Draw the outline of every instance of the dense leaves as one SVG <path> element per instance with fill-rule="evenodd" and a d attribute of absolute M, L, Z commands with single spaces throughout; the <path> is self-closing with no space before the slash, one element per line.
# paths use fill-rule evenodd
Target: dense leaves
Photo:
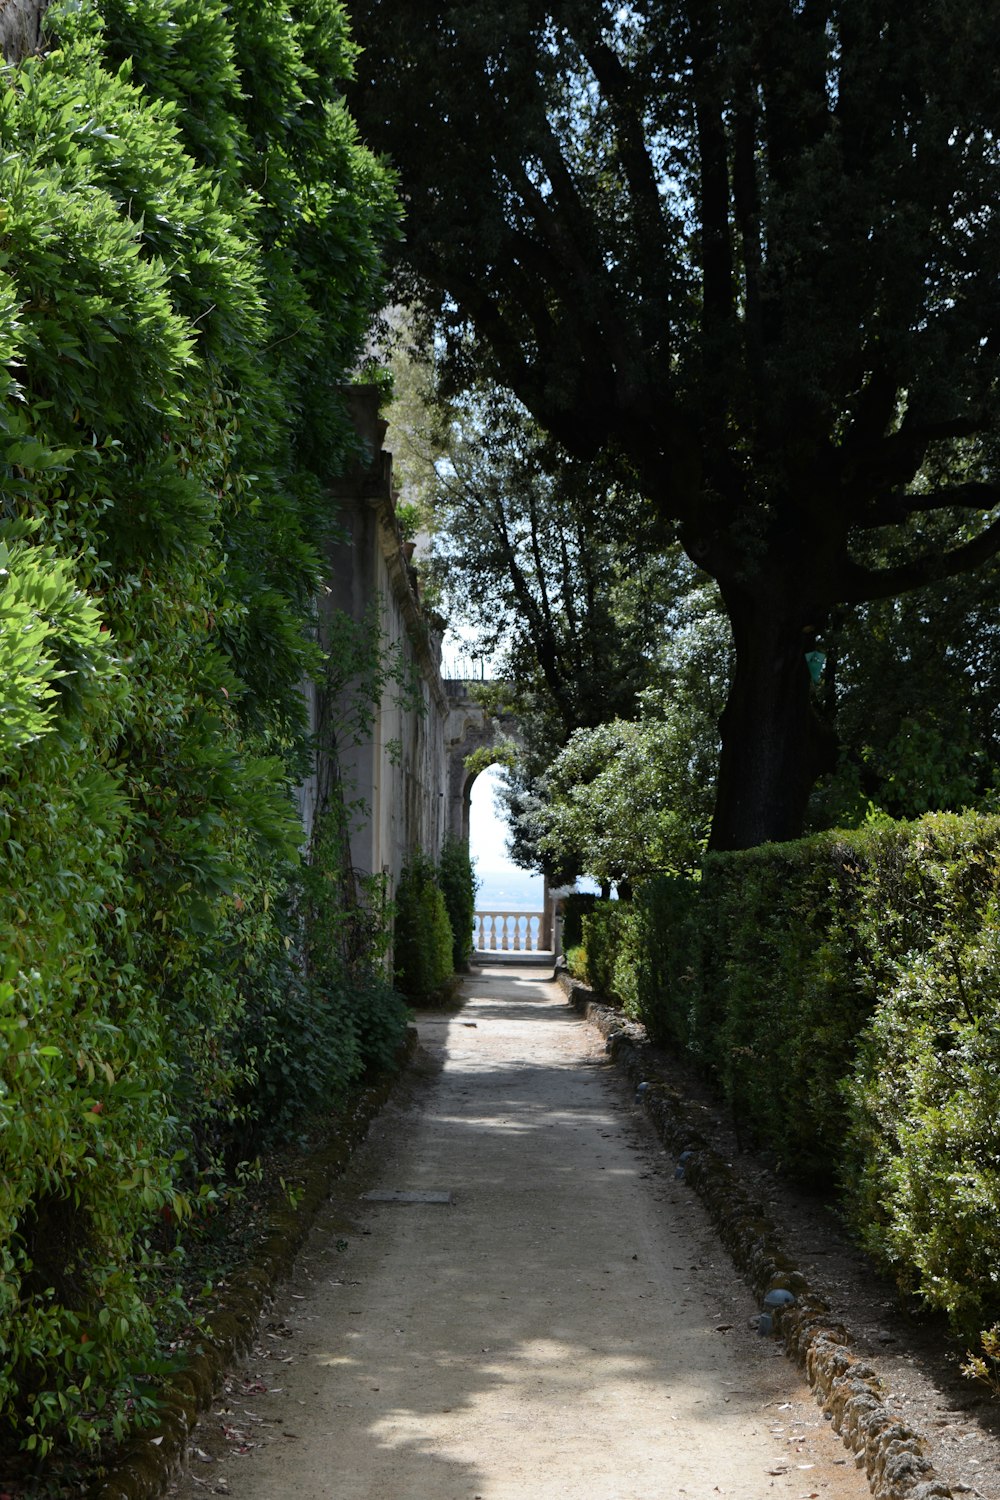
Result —
<path fill-rule="evenodd" d="M 597 466 L 574 461 L 545 435 L 517 403 L 492 388 L 437 412 L 441 446 L 428 503 L 434 544 L 426 569 L 447 613 L 460 617 L 471 636 L 470 650 L 493 660 L 496 671 L 512 685 L 525 719 L 544 712 L 548 737 L 559 743 L 577 727 L 593 727 L 613 713 L 632 714 L 636 693 L 648 683 L 648 659 L 663 629 L 664 609 L 659 584 L 664 565 L 642 539 L 644 505 L 632 490 L 613 485 Z"/>
<path fill-rule="evenodd" d="M 991 1323 L 1000 1311 L 1000 1188 L 997 870 L 1000 829 L 996 817 L 932 815 L 912 824 L 878 823 L 864 829 L 707 859 L 701 880 L 656 879 L 643 885 L 633 903 L 602 903 L 582 921 L 588 973 L 605 991 L 617 993 L 658 1039 L 680 1047 L 710 1077 L 728 1102 L 741 1139 L 763 1144 L 782 1168 L 814 1182 L 838 1182 L 846 1212 L 858 1235 L 904 1290 L 945 1313 L 965 1335 Z"/>
<path fill-rule="evenodd" d="M 299 679 L 318 666 L 310 609 L 321 533 L 320 485 L 350 445 L 337 394 L 379 291 L 378 252 L 395 219 L 386 175 L 359 146 L 338 94 L 352 57 L 339 7 L 323 0 L 282 8 L 168 0 L 52 5 L 47 50 L 7 74 L 0 102 L 0 341 L 7 373 L 0 412 L 0 828 L 5 868 L 0 900 L 1 1123 L 0 1411 L 10 1434 L 41 1452 L 59 1435 L 90 1447 L 142 1414 L 142 1376 L 154 1373 L 172 1225 L 289 1110 L 289 1038 L 305 1014 L 297 846 L 302 836 L 290 796 L 306 747 Z M 330 1100 L 398 1035 L 398 1004 L 374 997 L 364 1026 L 348 1024 L 343 973 L 310 1101 Z M 252 103 L 245 88 L 266 53 L 268 95 Z"/>
<path fill-rule="evenodd" d="M 403 994 L 416 1003 L 427 1003 L 439 998 L 454 969 L 455 937 L 449 920 L 448 909 L 433 863 L 426 856 L 419 854 L 411 858 L 401 875 L 396 898 L 396 913 L 394 929 L 394 958 L 398 985 Z"/>
<path fill-rule="evenodd" d="M 448 838 L 442 847 L 438 862 L 437 879 L 444 901 L 453 937 L 452 965 L 456 972 L 467 968 L 472 948 L 476 893 L 478 884 L 467 844 L 458 839 Z"/>
<path fill-rule="evenodd" d="M 825 5 L 762 0 L 518 3 L 498 16 L 476 0 L 352 0 L 362 53 L 356 99 L 367 137 L 399 164 L 409 208 L 401 286 L 436 319 L 448 379 L 460 391 L 487 353 L 495 376 L 576 459 L 607 462 L 620 481 L 648 497 L 665 528 L 673 523 L 690 558 L 717 580 L 733 628 L 736 662 L 725 718 L 713 844 L 731 848 L 797 834 L 816 775 L 834 768 L 837 747 L 817 711 L 805 655 L 823 645 L 832 610 L 895 595 L 983 564 L 1000 547 L 993 437 L 998 417 L 1000 166 L 995 137 L 1000 81 L 989 57 L 995 5 L 933 0 L 919 14 L 893 0 L 841 0 Z"/>

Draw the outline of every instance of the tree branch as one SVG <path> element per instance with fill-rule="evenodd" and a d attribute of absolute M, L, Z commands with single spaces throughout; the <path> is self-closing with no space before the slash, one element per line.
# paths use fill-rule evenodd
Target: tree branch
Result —
<path fill-rule="evenodd" d="M 557 706 L 566 721 L 571 722 L 571 711 L 564 677 L 560 667 L 558 648 L 542 580 L 544 605 L 540 606 L 533 594 L 523 571 L 517 559 L 507 526 L 507 521 L 500 500 L 494 500 L 489 507 L 491 514 L 490 524 L 503 553 L 512 587 L 527 622 L 530 636 L 542 674 Z"/>
<path fill-rule="evenodd" d="M 687 9 L 690 34 L 694 105 L 700 165 L 702 227 L 701 232 L 703 292 L 706 329 L 710 335 L 729 323 L 734 303 L 732 251 L 730 242 L 728 161 L 719 76 L 718 39 L 712 33 L 706 0 L 689 0 Z"/>
<path fill-rule="evenodd" d="M 7 64 L 19 63 L 36 51 L 39 45 L 41 34 L 41 22 L 49 0 L 6 0 L 0 7 L 0 52 Z"/>
<path fill-rule="evenodd" d="M 644 228 L 656 227 L 661 245 L 665 228 L 655 173 L 648 151 L 640 114 L 633 97 L 632 81 L 628 71 L 610 46 L 602 38 L 595 38 L 583 43 L 584 55 L 602 90 L 612 116 L 619 145 L 619 154 L 631 194 L 643 211 Z"/>
<path fill-rule="evenodd" d="M 930 553 L 897 566 L 883 569 L 870 569 L 849 561 L 842 578 L 845 586 L 837 592 L 841 602 L 854 604 L 881 598 L 889 598 L 946 578 L 970 571 L 995 557 L 1000 551 L 1000 518 L 972 540 L 950 551 Z"/>
<path fill-rule="evenodd" d="M 901 523 L 913 515 L 930 513 L 949 508 L 990 511 L 1000 505 L 1000 484 L 967 483 L 962 485 L 950 486 L 927 492 L 896 493 L 880 498 L 868 513 L 855 523 L 864 529 L 872 529 Z"/>
<path fill-rule="evenodd" d="M 756 402 L 761 404 L 766 398 L 764 387 L 764 340 L 761 295 L 762 254 L 759 192 L 756 163 L 756 107 L 751 88 L 746 88 L 736 112 L 733 153 L 733 195 L 741 246 L 746 303 L 745 322 L 745 340 L 748 370 Z"/>

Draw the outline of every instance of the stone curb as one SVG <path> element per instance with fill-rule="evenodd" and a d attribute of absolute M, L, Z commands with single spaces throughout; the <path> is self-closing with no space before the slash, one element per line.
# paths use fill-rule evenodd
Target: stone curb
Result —
<path fill-rule="evenodd" d="M 828 1306 L 814 1292 L 785 1251 L 777 1228 L 741 1187 L 730 1168 L 699 1134 L 691 1107 L 679 1091 L 657 1078 L 651 1046 L 641 1026 L 624 1020 L 620 1012 L 596 998 L 587 986 L 560 971 L 556 976 L 570 1003 L 605 1036 L 607 1048 L 614 1062 L 637 1087 L 637 1096 L 666 1148 L 683 1161 L 683 1175 L 703 1200 L 719 1236 L 738 1270 L 761 1302 L 769 1292 L 784 1290 L 794 1294 L 794 1304 L 773 1310 L 774 1333 L 783 1341 L 786 1353 L 804 1368 L 810 1387 L 860 1467 L 864 1467 L 875 1500 L 958 1500 L 950 1486 L 932 1467 L 926 1439 L 888 1408 L 885 1389 L 873 1369 L 850 1353 L 850 1332 L 830 1317 Z"/>
<path fill-rule="evenodd" d="M 417 1044 L 417 1029 L 410 1025 L 395 1067 L 354 1096 L 332 1140 L 306 1160 L 301 1176 L 301 1190 L 293 1208 L 285 1199 L 276 1200 L 268 1210 L 266 1238 L 255 1252 L 255 1260 L 232 1274 L 211 1320 L 210 1333 L 181 1374 L 175 1377 L 163 1400 L 159 1427 L 136 1434 L 121 1450 L 112 1469 L 91 1485 L 88 1500 L 157 1500 L 185 1466 L 188 1437 L 202 1411 L 209 1407 L 227 1369 L 252 1347 L 265 1303 L 277 1284 L 289 1271 L 334 1183 L 390 1095 L 402 1068 L 411 1060 Z"/>

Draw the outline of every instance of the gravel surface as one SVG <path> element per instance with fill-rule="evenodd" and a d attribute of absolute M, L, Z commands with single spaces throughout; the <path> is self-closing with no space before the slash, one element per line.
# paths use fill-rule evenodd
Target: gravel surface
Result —
<path fill-rule="evenodd" d="M 873 1369 L 885 1388 L 889 1405 L 927 1440 L 930 1461 L 955 1495 L 967 1495 L 970 1500 L 1000 1500 L 1000 1404 L 984 1385 L 961 1376 L 967 1346 L 951 1337 L 945 1317 L 928 1314 L 921 1305 L 906 1301 L 850 1238 L 823 1191 L 811 1192 L 786 1180 L 767 1157 L 741 1147 L 723 1111 L 699 1079 L 674 1056 L 650 1048 L 651 1070 L 685 1097 L 701 1135 L 732 1170 L 734 1177 L 776 1225 L 786 1252 L 806 1276 L 812 1290 L 829 1305 L 831 1318 L 848 1328 L 852 1352 Z M 642 1029 L 620 1019 L 616 1024 L 643 1042 Z"/>
<path fill-rule="evenodd" d="M 419 1062 L 337 1187 L 287 1285 L 280 1290 L 254 1352 L 192 1435 L 190 1470 L 171 1492 L 180 1500 L 217 1493 L 248 1500 L 638 1500 L 820 1500 L 863 1500 L 868 1488 L 778 1345 L 756 1333 L 757 1308 L 733 1272 L 690 1188 L 674 1180 L 674 1168 L 607 1060 L 602 1038 L 572 1013 L 559 989 L 533 970 L 481 969 L 467 982 L 468 1004 L 455 1017 L 421 1016 Z"/>

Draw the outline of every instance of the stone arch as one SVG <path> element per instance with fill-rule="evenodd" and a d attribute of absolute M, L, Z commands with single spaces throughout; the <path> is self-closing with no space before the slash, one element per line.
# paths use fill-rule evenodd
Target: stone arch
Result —
<path fill-rule="evenodd" d="M 446 730 L 447 778 L 447 835 L 461 839 L 468 847 L 470 828 L 470 805 L 472 786 L 489 761 L 483 756 L 475 769 L 468 768 L 467 761 L 472 754 L 511 741 L 519 745 L 521 738 L 516 720 L 511 716 L 494 717 L 472 698 L 467 681 L 459 679 L 445 679 L 449 708 Z M 540 914 L 539 952 L 550 955 L 560 950 L 560 924 L 556 918 L 556 907 L 546 878 L 543 887 L 543 908 Z"/>
<path fill-rule="evenodd" d="M 475 753 L 499 745 L 502 740 L 518 740 L 516 725 L 505 716 L 501 721 L 492 716 L 471 696 L 468 683 L 461 679 L 446 679 L 445 684 L 449 705 L 446 729 L 448 815 L 446 826 L 448 834 L 468 844 L 471 790 L 482 768 L 470 770 L 465 762 Z"/>

